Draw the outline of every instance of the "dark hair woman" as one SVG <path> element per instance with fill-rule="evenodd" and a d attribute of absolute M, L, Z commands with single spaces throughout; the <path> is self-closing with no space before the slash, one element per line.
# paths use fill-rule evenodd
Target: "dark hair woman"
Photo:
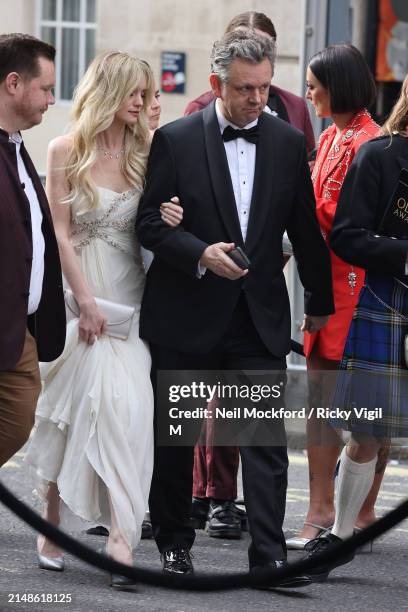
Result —
<path fill-rule="evenodd" d="M 315 164 L 312 176 L 316 198 L 317 214 L 323 235 L 329 240 L 340 191 L 351 163 L 361 144 L 379 134 L 379 127 L 372 119 L 367 109 L 374 100 L 376 91 L 374 81 L 368 66 L 360 52 L 351 44 L 337 44 L 328 47 L 312 57 L 307 70 L 307 98 L 312 104 L 318 117 L 332 119 L 333 123 L 321 135 Z M 364 271 L 344 261 L 331 251 L 333 286 L 336 311 L 324 328 L 317 333 L 310 329 L 305 330 L 304 347 L 308 369 L 310 400 L 312 406 L 327 406 L 332 389 L 332 377 L 325 375 L 326 371 L 337 371 L 340 362 L 352 316 L 364 278 Z M 299 535 L 286 541 L 289 548 L 301 549 L 312 539 L 332 525 L 334 517 L 334 486 L 333 477 L 340 450 L 340 440 L 324 420 L 317 418 L 313 415 L 307 422 L 310 501 L 305 523 Z M 363 528 L 375 520 L 374 505 L 383 474 L 382 469 L 356 522 Z"/>
<path fill-rule="evenodd" d="M 383 135 L 365 144 L 358 153 L 345 180 L 332 230 L 331 245 L 335 253 L 351 265 L 357 265 L 366 270 L 365 284 L 361 292 L 348 335 L 332 405 L 350 411 L 350 419 L 333 421 L 331 425 L 352 431 L 351 443 L 343 449 L 339 473 L 338 494 L 335 523 L 331 534 L 318 539 L 310 547 L 312 556 L 351 535 L 358 513 L 373 482 L 380 444 L 387 437 L 408 437 L 408 373 L 407 369 L 408 297 L 407 255 L 408 249 L 408 230 L 405 210 L 408 206 L 408 183 L 405 177 L 408 173 L 408 75 L 404 81 L 400 97 L 382 131 Z M 334 567 L 352 559 L 337 557 L 334 563 L 318 568 L 322 578 Z"/>

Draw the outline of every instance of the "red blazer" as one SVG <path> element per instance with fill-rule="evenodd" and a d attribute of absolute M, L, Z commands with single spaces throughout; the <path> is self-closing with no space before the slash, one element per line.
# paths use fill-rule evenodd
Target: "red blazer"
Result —
<path fill-rule="evenodd" d="M 287 111 L 289 123 L 304 133 L 306 140 L 306 144 L 308 152 L 312 151 L 315 147 L 315 142 L 314 135 L 307 106 L 304 99 L 278 87 L 271 85 L 270 89 L 280 98 Z M 193 101 L 189 102 L 184 112 L 184 115 L 189 115 L 204 108 L 215 99 L 212 91 L 207 91 Z"/>
<path fill-rule="evenodd" d="M 23 144 L 20 149 L 23 160 L 35 187 L 43 215 L 42 229 L 45 242 L 44 262 L 45 266 L 41 300 L 37 312 L 27 318 L 27 314 L 32 258 L 32 236 L 30 207 L 18 174 L 15 144 L 9 142 L 9 134 L 0 129 L 0 259 L 2 263 L 0 267 L 0 372 L 12 369 L 19 360 L 23 349 L 27 324 L 37 343 L 40 361 L 52 361 L 63 351 L 65 340 L 65 309 L 58 249 L 47 199 L 39 177 Z"/>
<path fill-rule="evenodd" d="M 367 110 L 362 110 L 354 116 L 342 132 L 339 144 L 334 149 L 332 145 L 336 137 L 336 128 L 334 124 L 325 130 L 320 137 L 316 160 L 312 175 L 316 200 L 316 210 L 319 223 L 328 247 L 330 235 L 340 193 L 345 177 L 357 151 L 363 143 L 377 136 L 380 128 L 372 119 Z M 311 334 L 306 332 L 304 336 L 304 350 L 306 357 L 310 356 L 312 349 L 315 344 L 319 355 L 327 359 L 339 361 L 342 355 L 349 328 L 360 290 L 364 282 L 365 270 L 347 264 L 330 249 L 335 307 L 335 314 L 330 316 L 328 324 L 319 332 Z M 356 274 L 354 289 L 350 284 L 353 278 Z"/>

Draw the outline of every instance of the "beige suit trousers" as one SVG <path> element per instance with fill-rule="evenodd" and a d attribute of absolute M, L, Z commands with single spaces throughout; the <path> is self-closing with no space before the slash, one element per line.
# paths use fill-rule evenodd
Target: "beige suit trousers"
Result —
<path fill-rule="evenodd" d="M 26 442 L 33 426 L 36 406 L 41 389 L 41 383 L 39 370 L 37 349 L 35 341 L 27 329 L 23 351 L 19 360 L 14 369 L 0 372 L 0 466 L 7 462 Z"/>

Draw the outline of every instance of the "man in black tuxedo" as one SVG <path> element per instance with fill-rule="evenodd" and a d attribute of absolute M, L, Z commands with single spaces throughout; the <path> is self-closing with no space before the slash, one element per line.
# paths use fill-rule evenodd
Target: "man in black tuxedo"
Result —
<path fill-rule="evenodd" d="M 282 266 L 282 235 L 286 229 L 292 242 L 301 280 L 305 288 L 305 329 L 316 330 L 325 324 L 333 308 L 329 257 L 315 215 L 315 205 L 303 134 L 281 120 L 262 112 L 267 100 L 275 53 L 274 42 L 269 38 L 250 31 L 234 31 L 213 46 L 210 82 L 217 101 L 202 111 L 169 124 L 155 132 L 148 164 L 145 192 L 141 201 L 137 221 L 137 233 L 142 244 L 156 254 L 148 274 L 141 312 L 140 335 L 151 343 L 154 381 L 157 370 L 284 370 L 290 346 L 290 308 Z M 252 542 L 249 551 L 250 570 L 270 565 L 280 567 L 287 557 L 282 527 L 285 510 L 288 460 L 285 446 L 241 446 L 244 488 Z M 194 531 L 189 524 L 191 505 L 193 446 L 170 447 L 157 446 L 149 509 L 165 572 L 189 573 L 193 570 L 189 552 L 194 540 Z M 177 193 L 184 208 L 183 225 L 171 229 L 162 221 L 159 206 Z M 241 270 L 228 255 L 235 245 L 242 247 L 251 261 L 250 270 Z M 282 587 L 307 584 L 306 576 L 286 580 Z"/>

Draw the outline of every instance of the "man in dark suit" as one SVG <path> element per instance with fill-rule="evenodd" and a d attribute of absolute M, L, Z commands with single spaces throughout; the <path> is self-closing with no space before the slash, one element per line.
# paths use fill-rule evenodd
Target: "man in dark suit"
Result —
<path fill-rule="evenodd" d="M 141 335 L 151 342 L 154 381 L 158 370 L 229 370 L 284 370 L 290 346 L 290 309 L 282 265 L 282 235 L 286 229 L 293 244 L 301 279 L 306 289 L 306 312 L 304 328 L 319 329 L 333 310 L 329 259 L 315 216 L 313 191 L 306 159 L 304 136 L 281 120 L 262 112 L 267 100 L 274 58 L 274 42 L 251 31 L 235 31 L 226 36 L 213 47 L 211 85 L 217 100 L 203 111 L 181 119 L 156 131 L 149 159 L 145 190 L 138 214 L 137 229 L 141 243 L 156 254 L 148 275 L 141 313 Z M 286 551 L 282 529 L 285 507 L 287 472 L 287 452 L 284 446 L 242 446 L 241 453 L 248 515 L 252 541 L 249 552 L 250 570 L 271 565 L 278 567 L 285 563 Z M 194 541 L 194 531 L 190 525 L 193 447 L 156 446 L 150 505 L 153 528 L 166 572 L 187 573 L 193 571 L 189 551 Z M 159 205 L 177 193 L 184 208 L 183 226 L 169 230 L 161 220 Z M 249 270 L 242 270 L 228 255 L 235 245 L 243 247 L 252 263 Z M 306 577 L 295 577 L 280 586 L 295 586 L 307 583 Z"/>
<path fill-rule="evenodd" d="M 239 448 L 232 445 L 224 446 L 212 444 L 216 425 L 213 420 L 207 420 L 203 428 L 209 443 L 204 442 L 196 445 L 194 458 L 192 520 L 198 526 L 204 527 L 208 518 L 207 534 L 211 537 L 240 538 L 243 525 L 245 526 L 245 513 L 233 503 L 237 496 L 237 480 L 239 465 Z M 271 82 L 267 103 L 265 110 L 286 121 L 304 133 L 306 142 L 306 147 L 309 153 L 315 148 L 315 141 L 309 113 L 304 99 L 278 87 Z M 225 34 L 238 29 L 251 28 L 277 41 L 277 32 L 272 21 L 266 14 L 256 11 L 246 11 L 233 17 L 227 25 Z M 184 114 L 189 115 L 205 108 L 216 98 L 211 90 L 204 93 L 187 105 Z"/>
<path fill-rule="evenodd" d="M 38 360 L 49 361 L 56 358 L 63 350 L 65 339 L 65 312 L 58 250 L 49 207 L 41 182 L 23 143 L 20 132 L 40 123 L 43 114 L 54 101 L 52 90 L 55 84 L 55 72 L 54 68 L 55 48 L 27 34 L 0 35 L 0 261 L 0 285 L 1 289 L 0 320 L 0 467 L 27 441 L 33 424 L 36 405 L 41 387 Z"/>

